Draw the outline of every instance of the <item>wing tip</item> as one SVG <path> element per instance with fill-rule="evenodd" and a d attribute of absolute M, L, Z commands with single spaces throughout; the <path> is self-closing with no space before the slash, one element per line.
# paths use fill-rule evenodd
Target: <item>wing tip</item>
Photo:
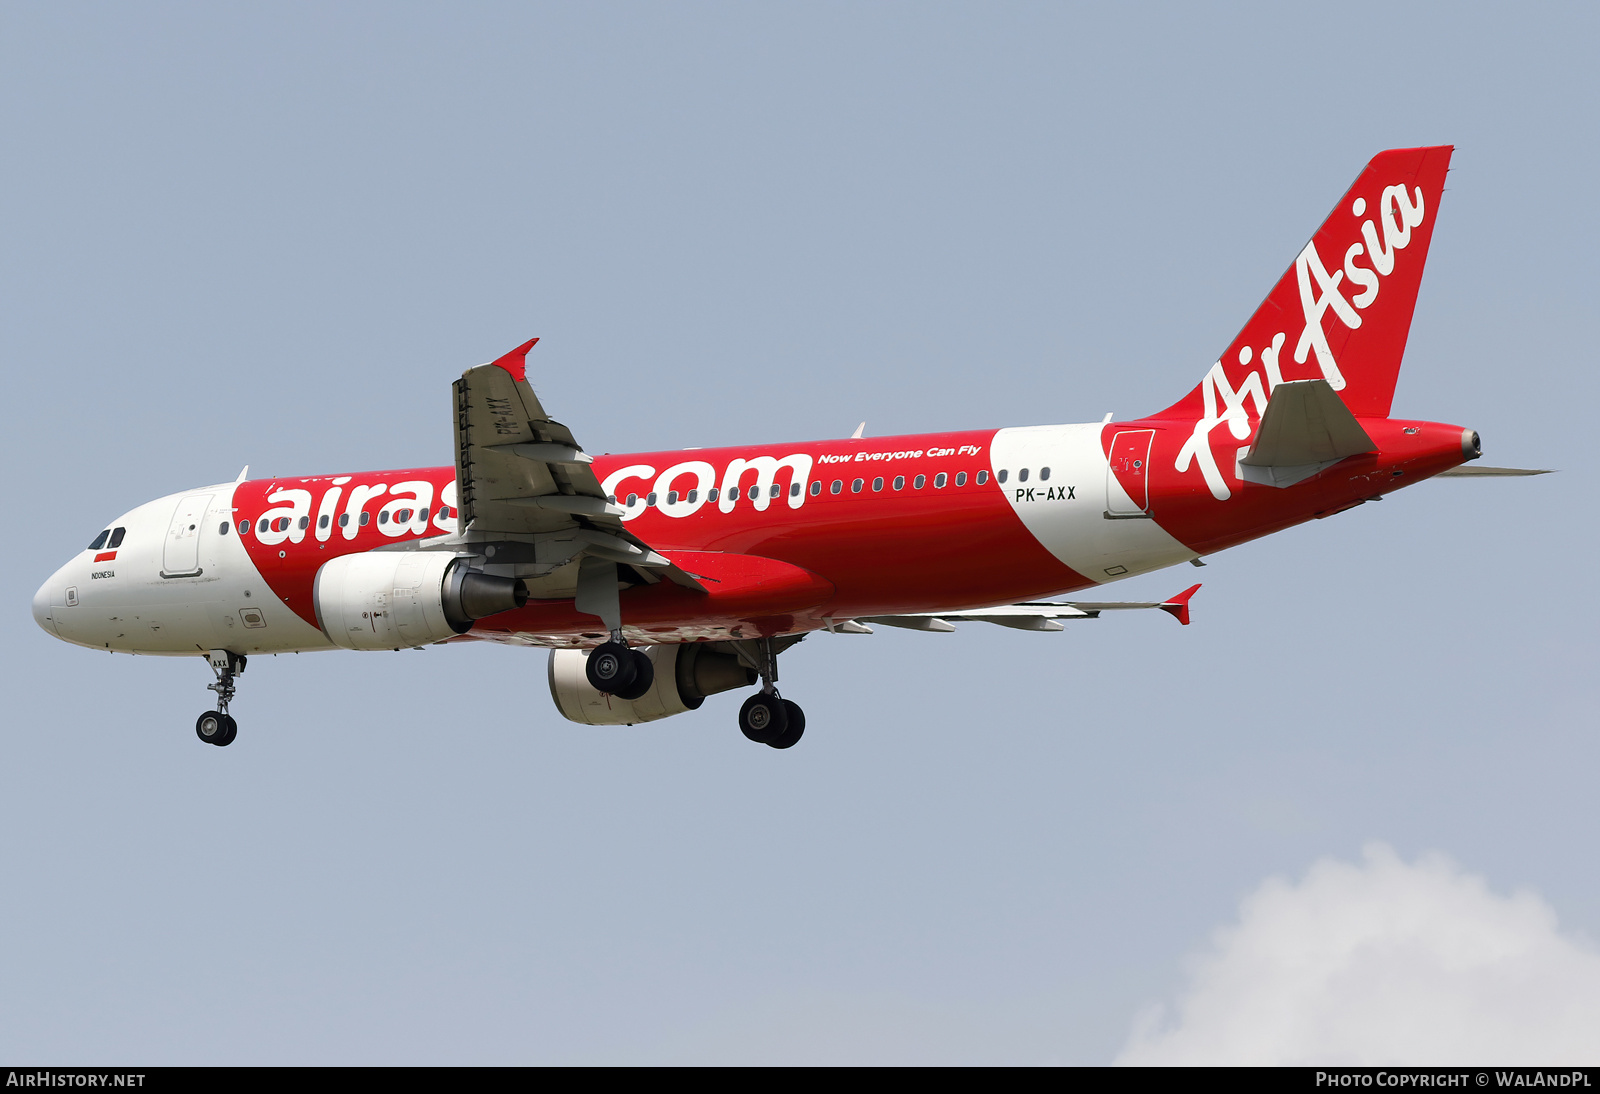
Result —
<path fill-rule="evenodd" d="M 536 337 L 524 343 L 490 364 L 504 369 L 516 381 L 525 381 L 526 355 L 540 339 Z"/>
<path fill-rule="evenodd" d="M 1186 626 L 1190 624 L 1189 601 L 1202 586 L 1198 583 L 1157 606 L 1178 620 L 1180 624 Z"/>

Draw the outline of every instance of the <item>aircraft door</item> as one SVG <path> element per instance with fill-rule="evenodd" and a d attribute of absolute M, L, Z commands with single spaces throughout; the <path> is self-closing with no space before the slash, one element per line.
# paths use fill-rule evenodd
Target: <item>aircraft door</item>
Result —
<path fill-rule="evenodd" d="M 1134 430 L 1116 433 L 1112 440 L 1109 456 L 1107 491 L 1107 514 L 1114 517 L 1139 517 L 1148 515 L 1148 472 L 1149 456 L 1155 430 Z"/>
<path fill-rule="evenodd" d="M 207 510 L 213 494 L 186 496 L 178 503 L 165 540 L 161 576 L 166 577 L 198 576 L 201 572 L 199 564 L 199 550 L 200 536 L 205 524 Z"/>

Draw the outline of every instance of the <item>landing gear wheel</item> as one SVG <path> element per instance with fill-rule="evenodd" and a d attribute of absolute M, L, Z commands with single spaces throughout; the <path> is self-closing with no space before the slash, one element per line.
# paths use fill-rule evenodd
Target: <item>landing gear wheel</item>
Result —
<path fill-rule="evenodd" d="M 765 692 L 758 692 L 747 699 L 740 709 L 739 725 L 743 734 L 753 742 L 767 744 L 784 734 L 788 726 L 788 705 L 776 695 Z"/>
<path fill-rule="evenodd" d="M 627 700 L 638 699 L 650 690 L 654 682 L 654 669 L 652 661 L 646 654 L 615 641 L 610 641 L 597 646 L 590 654 L 585 669 L 588 682 L 598 691 Z"/>
<path fill-rule="evenodd" d="M 643 697 L 653 686 L 655 676 L 653 662 L 643 651 L 628 649 L 628 653 L 634 661 L 635 677 L 634 683 L 628 687 L 614 692 L 618 697 L 627 700 L 633 700 Z"/>
<path fill-rule="evenodd" d="M 771 747 L 777 749 L 788 749 L 799 741 L 805 729 L 805 716 L 799 705 L 786 699 L 781 701 L 786 714 L 787 724 L 785 729 L 766 742 Z"/>
<path fill-rule="evenodd" d="M 618 642 L 606 642 L 594 648 L 587 660 L 585 671 L 589 684 L 602 693 L 621 696 L 635 684 L 638 676 L 638 663 L 630 649 Z"/>
<path fill-rule="evenodd" d="M 202 741 L 209 744 L 216 744 L 223 743 L 223 739 L 227 736 L 227 726 L 231 719 L 217 711 L 208 711 L 199 716 L 195 726 L 197 737 Z"/>
<path fill-rule="evenodd" d="M 216 682 L 207 686 L 207 690 L 213 690 L 218 696 L 218 709 L 203 713 L 196 721 L 196 733 L 200 740 L 218 746 L 230 745 L 237 735 L 237 723 L 227 712 L 236 692 L 235 679 L 245 670 L 246 656 L 223 649 L 208 650 L 207 661 L 216 676 Z"/>

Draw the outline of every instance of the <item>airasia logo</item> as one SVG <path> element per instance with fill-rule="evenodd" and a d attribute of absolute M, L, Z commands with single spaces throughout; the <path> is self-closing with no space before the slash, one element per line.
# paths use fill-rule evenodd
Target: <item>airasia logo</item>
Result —
<path fill-rule="evenodd" d="M 1295 272 L 1304 325 L 1295 344 L 1294 361 L 1303 365 L 1313 353 L 1323 377 L 1335 391 L 1345 389 L 1346 381 L 1331 350 L 1323 323 L 1329 313 L 1351 330 L 1362 327 L 1362 312 L 1378 299 L 1383 279 L 1393 272 L 1396 253 L 1409 245 L 1412 230 L 1423 223 L 1425 212 L 1422 188 L 1409 195 L 1404 186 L 1394 185 L 1383 189 L 1374 218 L 1361 222 L 1361 242 L 1352 243 L 1331 274 L 1312 239 L 1295 260 Z M 1259 370 L 1250 370 L 1235 390 L 1220 360 L 1214 363 L 1202 382 L 1203 413 L 1177 455 L 1174 468 L 1182 474 L 1197 466 L 1216 500 L 1229 500 L 1232 492 L 1218 467 L 1209 441 L 1211 431 L 1225 422 L 1235 440 L 1247 440 L 1252 429 L 1247 400 L 1254 404 L 1256 419 L 1264 412 L 1272 391 L 1282 382 L 1280 356 L 1288 336 L 1280 331 L 1259 351 Z M 1238 350 L 1238 364 L 1249 367 L 1256 353 L 1247 344 Z M 1356 198 L 1350 212 L 1359 219 L 1368 211 L 1365 198 Z M 1343 293 L 1358 285 L 1361 290 L 1348 298 Z"/>
<path fill-rule="evenodd" d="M 312 490 L 287 486 L 268 493 L 265 499 L 272 507 L 264 511 L 256 523 L 255 538 L 269 547 L 287 541 L 298 545 L 309 534 L 324 543 L 336 533 L 351 541 L 369 524 L 386 537 L 395 538 L 406 535 L 446 534 L 456 532 L 456 484 L 453 476 L 439 484 L 420 479 L 392 483 L 364 483 L 345 489 L 352 479 L 351 475 L 333 478 L 317 500 Z M 369 503 L 384 499 L 374 510 Z"/>
<path fill-rule="evenodd" d="M 721 513 L 730 513 L 745 493 L 757 511 L 765 511 L 778 496 L 785 497 L 789 508 L 798 509 L 805 503 L 814 458 L 806 453 L 796 453 L 777 458 L 766 455 L 731 459 L 719 477 L 714 465 L 702 460 L 684 460 L 657 473 L 653 464 L 629 464 L 610 473 L 602 483 L 603 492 L 623 510 L 623 521 L 633 520 L 653 505 L 666 516 L 677 518 L 689 517 L 708 504 L 716 504 Z M 786 482 L 779 483 L 779 471 L 787 469 Z"/>

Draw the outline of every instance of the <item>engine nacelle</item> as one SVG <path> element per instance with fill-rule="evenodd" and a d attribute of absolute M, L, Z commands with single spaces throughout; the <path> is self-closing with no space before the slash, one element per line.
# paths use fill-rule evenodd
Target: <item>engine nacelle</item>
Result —
<path fill-rule="evenodd" d="M 656 720 L 698 708 L 706 696 L 754 684 L 757 675 L 732 654 L 709 648 L 705 642 L 650 647 L 641 649 L 652 661 L 655 672 L 653 685 L 645 695 L 632 701 L 600 693 L 589 684 L 585 669 L 590 650 L 558 649 L 550 651 L 548 676 L 552 696 L 560 713 L 571 721 L 591 725 L 627 725 Z"/>
<path fill-rule="evenodd" d="M 441 551 L 372 551 L 333 558 L 319 569 L 314 583 L 313 602 L 320 627 L 335 645 L 354 650 L 388 650 L 425 645 L 465 633 L 476 619 L 520 607 L 528 598 L 521 581 L 471 570 L 464 559 Z"/>

